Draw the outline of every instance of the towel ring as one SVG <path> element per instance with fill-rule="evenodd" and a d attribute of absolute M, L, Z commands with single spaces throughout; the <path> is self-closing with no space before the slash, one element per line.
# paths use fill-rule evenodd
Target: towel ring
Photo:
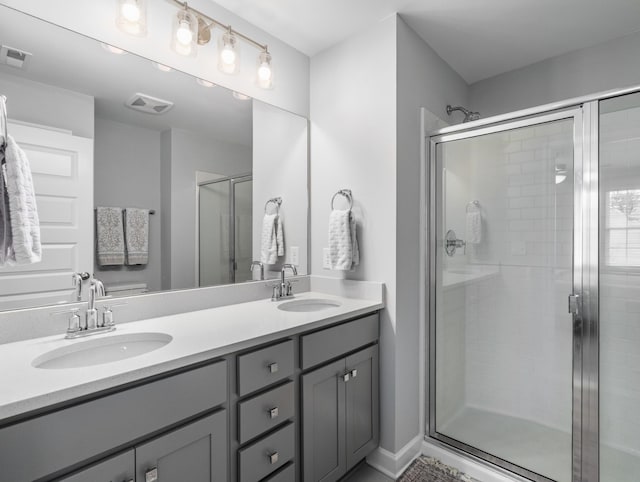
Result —
<path fill-rule="evenodd" d="M 274 197 L 276 198 L 271 198 L 266 201 L 264 209 L 266 215 L 267 209 L 269 204 L 272 203 L 276 205 L 276 214 L 280 213 L 279 212 L 279 209 L 282 203 L 282 198 L 280 197 Z"/>
<path fill-rule="evenodd" d="M 340 190 L 336 192 L 333 196 L 331 200 L 331 210 L 335 209 L 334 206 L 334 201 L 336 197 L 336 196 L 341 195 L 345 197 L 349 202 L 349 209 L 350 211 L 353 207 L 353 200 L 352 191 L 349 189 L 340 189 Z"/>
<path fill-rule="evenodd" d="M 478 200 L 473 200 L 468 203 L 467 202 L 466 209 L 465 208 L 466 213 L 475 212 L 480 210 L 480 204 Z"/>

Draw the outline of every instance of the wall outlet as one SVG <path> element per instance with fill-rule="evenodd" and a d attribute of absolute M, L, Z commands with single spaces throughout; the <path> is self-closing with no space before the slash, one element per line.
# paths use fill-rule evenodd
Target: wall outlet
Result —
<path fill-rule="evenodd" d="M 290 258 L 289 260 L 290 264 L 291 264 L 295 266 L 299 266 L 300 262 L 299 261 L 299 247 L 295 246 L 291 246 L 289 249 L 289 254 Z"/>
<path fill-rule="evenodd" d="M 328 248 L 323 248 L 323 264 L 322 262 L 323 269 L 331 269 L 330 256 L 330 249 Z"/>

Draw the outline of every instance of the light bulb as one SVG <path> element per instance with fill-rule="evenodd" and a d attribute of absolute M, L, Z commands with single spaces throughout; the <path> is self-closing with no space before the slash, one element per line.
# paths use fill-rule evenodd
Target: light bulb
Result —
<path fill-rule="evenodd" d="M 258 70 L 258 76 L 261 81 L 269 81 L 272 75 L 271 65 L 267 62 L 262 62 L 259 67 Z"/>
<path fill-rule="evenodd" d="M 122 4 L 121 9 L 122 16 L 129 22 L 139 22 L 141 15 L 141 11 L 135 0 L 129 0 Z"/>
<path fill-rule="evenodd" d="M 176 38 L 179 43 L 186 46 L 190 45 L 193 39 L 193 34 L 190 27 L 188 20 L 184 19 L 179 21 L 179 25 L 176 31 Z"/>
<path fill-rule="evenodd" d="M 221 57 L 222 62 L 226 65 L 232 65 L 234 64 L 236 60 L 236 56 L 235 52 L 231 46 L 227 45 L 228 46 L 225 46 L 220 55 Z"/>

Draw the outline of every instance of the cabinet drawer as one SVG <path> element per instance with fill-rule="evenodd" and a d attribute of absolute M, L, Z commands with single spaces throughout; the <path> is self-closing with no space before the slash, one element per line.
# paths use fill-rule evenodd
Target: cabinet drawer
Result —
<path fill-rule="evenodd" d="M 294 400 L 294 382 L 289 383 L 252 398 L 239 403 L 238 411 L 239 421 L 239 441 L 241 444 L 272 428 L 294 416 L 295 409 Z"/>
<path fill-rule="evenodd" d="M 379 315 L 376 313 L 371 315 L 322 330 L 301 337 L 301 359 L 302 369 L 306 369 L 342 355 L 377 340 L 379 336 Z"/>
<path fill-rule="evenodd" d="M 77 405 L 0 429 L 0 464 L 2 481 L 34 480 L 135 440 L 194 415 L 212 408 L 227 401 L 227 370 L 225 360 L 172 376 Z M 26 459 L 24 454 L 29 454 L 29 463 L 20 463 Z"/>
<path fill-rule="evenodd" d="M 295 482 L 295 464 L 291 462 L 291 464 L 277 473 L 263 480 L 263 482 Z"/>
<path fill-rule="evenodd" d="M 294 347 L 292 339 L 287 341 L 242 355 L 238 356 L 238 390 L 240 397 L 293 375 L 294 371 Z"/>
<path fill-rule="evenodd" d="M 243 449 L 238 452 L 239 462 L 239 482 L 255 482 L 263 478 L 286 464 L 289 460 L 293 459 L 295 452 L 295 424 L 292 423 L 268 436 Z"/>

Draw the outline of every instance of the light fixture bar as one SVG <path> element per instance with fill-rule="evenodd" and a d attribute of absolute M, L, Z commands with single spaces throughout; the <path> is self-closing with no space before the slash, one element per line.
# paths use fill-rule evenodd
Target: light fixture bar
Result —
<path fill-rule="evenodd" d="M 260 50 L 267 52 L 269 47 L 265 44 L 262 44 L 247 36 L 233 29 L 231 26 L 214 19 L 198 10 L 188 5 L 187 1 L 174 0 L 170 0 L 175 4 L 186 10 L 190 11 L 199 17 L 206 20 L 211 23 L 206 27 L 218 26 L 230 33 L 231 33 L 249 43 Z"/>

